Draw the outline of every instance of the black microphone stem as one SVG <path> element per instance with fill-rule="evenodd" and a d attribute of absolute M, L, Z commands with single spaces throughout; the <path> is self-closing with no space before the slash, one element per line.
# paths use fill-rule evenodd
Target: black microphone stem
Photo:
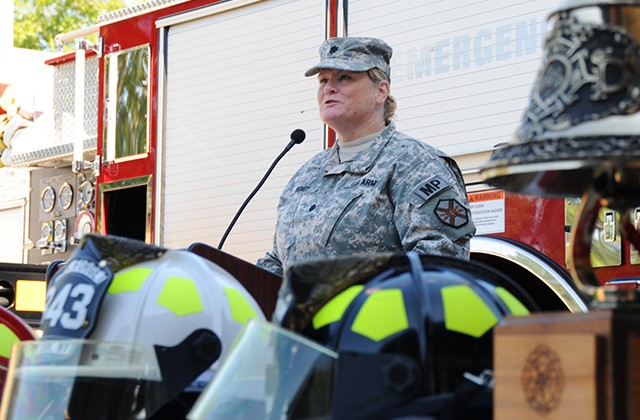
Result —
<path fill-rule="evenodd" d="M 235 215 L 222 237 L 218 246 L 218 249 L 221 250 L 224 243 L 230 232 L 244 209 L 262 186 L 266 180 L 277 164 L 282 158 L 296 143 L 292 140 L 285 148 L 277 157 L 273 162 L 261 180 L 251 193 L 245 200 Z"/>

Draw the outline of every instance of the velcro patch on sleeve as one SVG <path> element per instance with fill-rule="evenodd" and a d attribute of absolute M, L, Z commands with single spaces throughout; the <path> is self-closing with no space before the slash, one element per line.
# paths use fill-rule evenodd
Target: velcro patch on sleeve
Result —
<path fill-rule="evenodd" d="M 436 196 L 442 192 L 452 187 L 452 185 L 439 176 L 435 176 L 427 180 L 419 185 L 414 191 L 415 194 L 421 198 L 426 201 Z"/>
<path fill-rule="evenodd" d="M 467 224 L 469 220 L 469 211 L 460 203 L 454 199 L 448 199 L 444 200 L 440 200 L 434 211 L 439 220 L 445 224 L 454 228 L 459 228 Z"/>

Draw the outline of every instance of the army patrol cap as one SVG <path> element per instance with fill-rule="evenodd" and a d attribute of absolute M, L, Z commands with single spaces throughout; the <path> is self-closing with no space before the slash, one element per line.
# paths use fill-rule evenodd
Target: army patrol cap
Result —
<path fill-rule="evenodd" d="M 392 54 L 392 48 L 380 39 L 375 38 L 355 37 L 333 37 L 325 40 L 320 47 L 319 51 L 321 61 L 315 66 L 304 72 L 306 77 L 312 76 L 324 69 L 344 70 L 358 72 L 368 71 L 373 68 L 378 68 L 390 76 L 390 61 Z"/>

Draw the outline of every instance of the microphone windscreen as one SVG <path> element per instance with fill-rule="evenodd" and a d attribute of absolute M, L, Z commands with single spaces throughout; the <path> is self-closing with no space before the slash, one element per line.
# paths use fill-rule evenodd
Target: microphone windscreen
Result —
<path fill-rule="evenodd" d="M 306 137 L 306 133 L 301 129 L 296 129 L 291 133 L 290 138 L 297 144 L 299 144 L 303 142 Z"/>

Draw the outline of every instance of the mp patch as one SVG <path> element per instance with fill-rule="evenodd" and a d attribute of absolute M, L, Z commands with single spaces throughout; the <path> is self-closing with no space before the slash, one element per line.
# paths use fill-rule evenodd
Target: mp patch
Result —
<path fill-rule="evenodd" d="M 452 187 L 452 186 L 440 177 L 436 176 L 431 178 L 426 181 L 413 192 L 426 201 L 437 195 L 442 192 Z"/>
<path fill-rule="evenodd" d="M 469 220 L 469 215 L 467 209 L 455 199 L 447 199 L 443 200 L 440 200 L 434 210 L 437 217 L 444 223 L 455 228 L 459 228 L 467 224 Z"/>

